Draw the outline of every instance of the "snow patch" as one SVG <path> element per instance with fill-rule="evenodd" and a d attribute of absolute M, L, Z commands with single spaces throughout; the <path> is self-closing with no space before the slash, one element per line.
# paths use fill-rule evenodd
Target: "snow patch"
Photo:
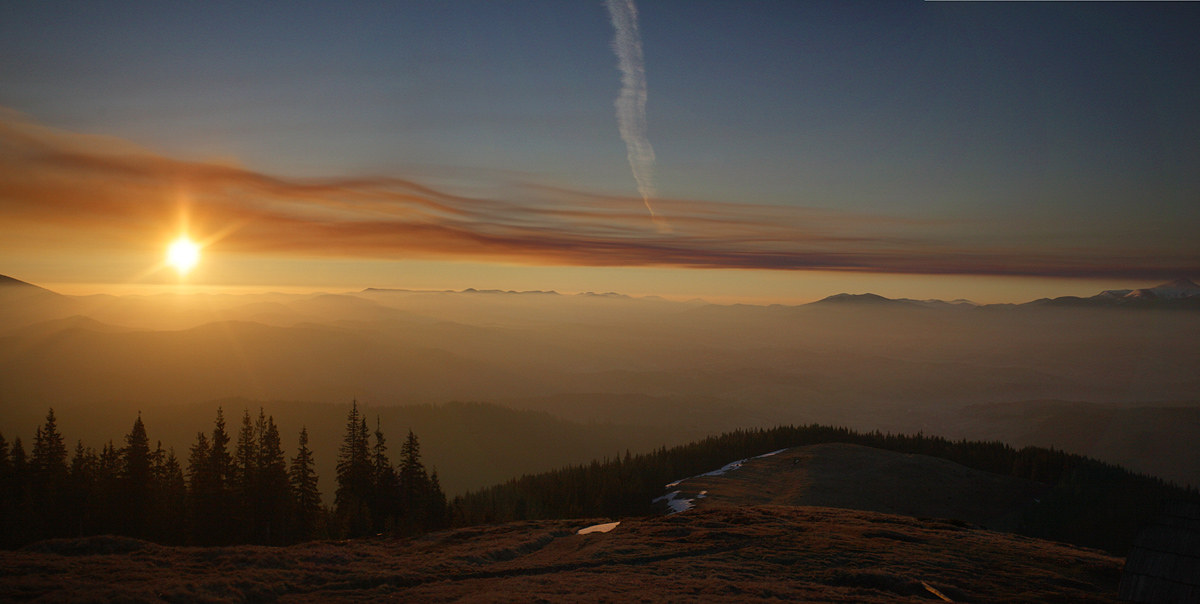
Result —
<path fill-rule="evenodd" d="M 682 512 L 692 508 L 694 500 L 706 497 L 708 491 L 701 491 L 693 500 L 681 496 L 681 491 L 675 490 L 653 500 L 652 504 L 663 500 L 671 510 L 670 514 Z M 774 456 L 787 450 L 786 448 L 761 455 L 732 462 L 716 470 L 692 477 L 681 479 L 665 485 L 665 489 L 671 489 L 676 487 L 681 483 L 693 478 L 722 475 L 728 472 L 740 468 L 746 461 Z"/>
<path fill-rule="evenodd" d="M 664 486 L 668 489 L 676 487 L 681 483 L 692 478 L 715 476 L 719 476 L 731 471 L 740 468 L 746 462 L 753 459 L 758 459 L 773 456 L 788 450 L 786 448 L 761 455 L 732 462 L 718 469 L 699 475 L 678 480 Z"/>
<path fill-rule="evenodd" d="M 674 491 L 652 500 L 652 504 L 663 500 L 671 510 L 670 514 L 682 512 L 693 508 L 693 499 L 679 498 L 681 491 Z"/>
<path fill-rule="evenodd" d="M 607 523 L 590 526 L 578 530 L 576 534 L 583 535 L 593 533 L 605 533 L 609 532 L 619 525 L 620 521 Z"/>

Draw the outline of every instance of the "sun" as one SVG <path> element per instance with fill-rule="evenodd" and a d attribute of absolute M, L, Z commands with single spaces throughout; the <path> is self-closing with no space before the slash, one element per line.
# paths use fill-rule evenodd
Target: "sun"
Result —
<path fill-rule="evenodd" d="M 180 237 L 170 244 L 167 251 L 167 264 L 173 266 L 180 275 L 185 275 L 197 264 L 200 258 L 200 248 L 199 244 L 193 242 L 185 235 Z"/>

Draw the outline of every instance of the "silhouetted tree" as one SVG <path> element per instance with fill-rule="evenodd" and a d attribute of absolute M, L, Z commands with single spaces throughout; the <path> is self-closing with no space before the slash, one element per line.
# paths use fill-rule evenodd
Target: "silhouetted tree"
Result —
<path fill-rule="evenodd" d="M 37 428 L 29 462 L 29 466 L 33 502 L 32 515 L 25 520 L 33 524 L 33 530 L 40 534 L 58 536 L 70 535 L 69 529 L 64 526 L 63 519 L 67 512 L 64 506 L 68 480 L 67 451 L 61 435 L 57 429 L 55 413 L 51 407 L 47 414 L 45 424 Z"/>
<path fill-rule="evenodd" d="M 445 497 L 439 486 L 432 482 L 421 460 L 419 440 L 411 430 L 402 446 L 398 472 L 400 484 L 401 506 L 404 521 L 402 529 L 406 532 L 420 532 L 428 530 L 441 518 L 445 518 L 444 505 Z M 436 509 L 440 504 L 443 509 Z"/>
<path fill-rule="evenodd" d="M 234 512 L 235 497 L 231 487 L 235 476 L 233 459 L 228 451 L 229 436 L 226 432 L 222 411 L 219 407 L 211 438 L 205 438 L 200 434 L 191 454 L 189 472 L 191 476 L 190 490 L 193 510 L 193 539 L 200 544 L 222 544 L 234 541 L 235 531 L 231 530 L 230 519 Z"/>
<path fill-rule="evenodd" d="M 119 509 L 120 523 L 126 534 L 145 538 L 145 531 L 153 481 L 153 461 L 144 424 L 139 414 L 130 433 L 125 438 L 127 445 L 123 449 L 123 460 L 121 472 L 120 511 Z"/>
<path fill-rule="evenodd" d="M 272 417 L 265 416 L 261 408 L 256 428 L 258 439 L 258 467 L 256 492 L 258 497 L 257 518 L 261 542 L 269 545 L 282 542 L 287 539 L 286 523 L 289 498 L 289 487 L 286 463 L 282 449 L 278 430 Z"/>
<path fill-rule="evenodd" d="M 255 531 L 255 520 L 257 516 L 260 499 L 258 491 L 258 482 L 259 462 L 258 453 L 259 443 L 249 411 L 245 409 L 233 459 L 234 471 L 231 488 L 236 498 L 236 514 L 230 520 L 243 539 L 251 539 Z"/>
<path fill-rule="evenodd" d="M 153 485 L 151 497 L 151 517 L 153 521 L 150 532 L 152 538 L 161 543 L 184 543 L 186 538 L 187 487 L 182 468 L 173 448 L 164 451 L 160 441 L 153 456 L 155 461 L 153 471 Z"/>
<path fill-rule="evenodd" d="M 358 413 L 356 401 L 353 401 L 347 420 L 347 431 L 339 451 L 337 470 L 337 489 L 335 493 L 335 502 L 337 513 L 345 527 L 348 536 L 359 536 L 367 533 L 372 527 L 370 504 L 373 499 L 373 466 L 370 454 L 366 420 Z"/>
<path fill-rule="evenodd" d="M 374 521 L 374 530 L 379 531 L 389 531 L 395 528 L 396 522 L 401 514 L 398 476 L 387 455 L 386 440 L 381 430 L 377 416 L 377 427 L 374 433 L 375 441 L 372 451 L 374 494 L 371 508 Z"/>
<path fill-rule="evenodd" d="M 312 453 L 308 447 L 308 437 L 306 428 L 301 429 L 297 455 L 292 459 L 289 479 L 291 490 L 294 525 L 293 534 L 297 540 L 307 540 L 316 537 L 317 523 L 322 514 L 320 493 L 318 489 L 318 478 L 314 469 L 315 462 Z"/>

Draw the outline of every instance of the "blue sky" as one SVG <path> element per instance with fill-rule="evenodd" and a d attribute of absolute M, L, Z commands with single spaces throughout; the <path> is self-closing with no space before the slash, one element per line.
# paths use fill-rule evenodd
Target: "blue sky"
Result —
<path fill-rule="evenodd" d="M 648 86 L 648 132 L 657 156 L 658 195 L 675 200 L 776 206 L 963 223 L 936 235 L 939 245 L 979 246 L 975 253 L 1096 254 L 1117 240 L 1116 255 L 1168 259 L 1145 263 L 1145 279 L 1200 268 L 1200 248 L 1191 235 L 1200 216 L 1200 7 L 1192 3 L 660 2 L 638 4 Z M 74 3 L 9 1 L 0 6 L 0 103 L 34 124 L 72 133 L 109 135 L 175 160 L 232 164 L 283 178 L 391 176 L 492 199 L 515 199 L 529 183 L 604 196 L 637 195 L 612 107 L 620 85 L 608 14 L 602 2 L 296 3 Z M 37 250 L 8 248 L 9 259 L 28 258 Z M 1136 279 L 1136 269 L 1109 273 L 1112 279 Z"/>

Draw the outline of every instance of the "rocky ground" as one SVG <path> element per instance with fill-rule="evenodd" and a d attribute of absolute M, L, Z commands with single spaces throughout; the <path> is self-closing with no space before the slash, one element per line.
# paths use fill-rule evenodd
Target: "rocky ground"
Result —
<path fill-rule="evenodd" d="M 539 521 L 457 529 L 406 540 L 381 538 L 304 544 L 285 548 L 249 547 L 201 548 L 165 547 L 125 538 L 107 537 L 43 542 L 15 552 L 0 552 L 0 601 L 13 602 L 709 602 L 887 602 L 949 599 L 958 602 L 1115 602 L 1122 560 L 1099 552 L 996 532 L 959 522 L 817 507 L 758 506 L 738 508 L 701 508 L 670 516 L 627 519 L 608 532 L 577 533 L 582 527 L 607 521 Z"/>

